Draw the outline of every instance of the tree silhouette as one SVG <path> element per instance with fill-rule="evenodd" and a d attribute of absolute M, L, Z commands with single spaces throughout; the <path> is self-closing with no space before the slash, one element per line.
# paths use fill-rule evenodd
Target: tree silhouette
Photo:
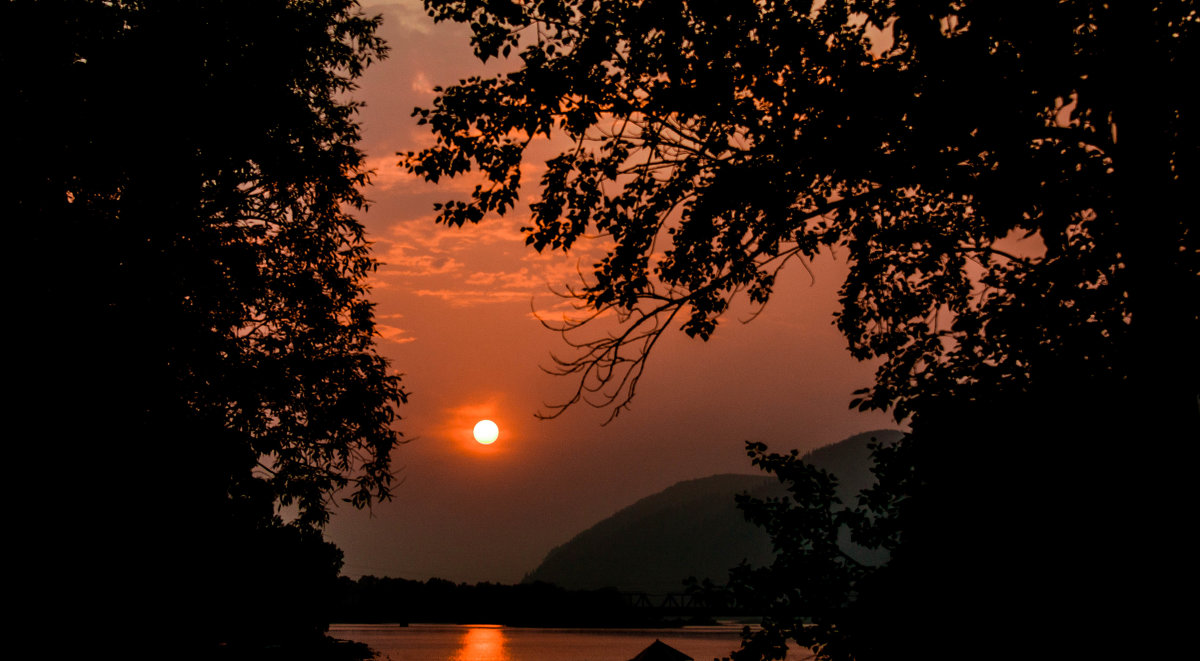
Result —
<path fill-rule="evenodd" d="M 669 326 L 705 340 L 737 295 L 764 305 L 783 266 L 831 250 L 850 265 L 836 321 L 854 357 L 880 360 L 874 384 L 856 394 L 854 408 L 889 410 L 912 426 L 903 448 L 878 455 L 889 486 L 864 497 L 858 534 L 896 542 L 891 561 L 851 595 L 863 616 L 835 623 L 817 650 L 830 658 L 962 653 L 951 644 L 1003 634 L 1002 614 L 1017 613 L 1065 641 L 1130 603 L 1158 603 L 1147 587 L 1168 577 L 1148 569 L 1150 549 L 1125 532 L 1114 539 L 1106 531 L 1151 527 L 1170 543 L 1186 497 L 1178 444 L 1197 439 L 1200 317 L 1200 248 L 1189 198 L 1197 167 L 1196 108 L 1183 83 L 1196 68 L 1197 13 L 1190 2 L 1109 3 L 858 0 L 817 3 L 552 0 L 538 3 L 426 0 L 431 16 L 470 24 L 478 58 L 519 57 L 516 72 L 461 81 L 415 114 L 438 137 L 435 147 L 403 155 L 406 168 L 433 181 L 477 168 L 484 181 L 469 198 L 439 204 L 439 221 L 457 226 L 515 206 L 524 151 L 538 136 L 560 139 L 566 147 L 546 164 L 526 241 L 537 250 L 569 250 L 584 233 L 601 232 L 613 245 L 573 294 L 594 317 L 560 327 L 580 351 L 558 365 L 579 381 L 566 406 L 585 400 L 619 412 L 632 396 L 649 350 Z M 829 508 L 806 471 L 790 470 L 802 512 Z M 848 584 L 835 581 L 820 594 L 796 595 L 794 575 L 774 575 L 781 600 L 822 600 Z M 781 614 L 775 642 L 801 631 L 803 608 Z M 622 324 L 615 334 L 597 334 L 590 320 L 613 311 Z M 790 466 L 759 449 L 752 453 L 768 470 Z M 1159 475 L 1154 499 L 1141 480 Z M 1020 442 L 1021 459 L 1000 450 Z"/>
<path fill-rule="evenodd" d="M 395 409 L 407 395 L 374 346 L 374 324 L 365 281 L 375 268 L 361 225 L 350 213 L 365 206 L 359 187 L 367 181 L 351 93 L 365 66 L 387 53 L 375 30 L 380 19 L 362 16 L 353 0 L 242 3 L 223 0 L 155 2 L 21 1 L 4 5 L 2 61 L 13 74 L 4 95 L 15 126 L 8 153 L 20 169 L 5 181 L 6 216 L 27 259 L 16 259 L 10 281 L 24 283 L 14 309 L 36 324 L 36 343 L 18 361 L 23 413 L 36 430 L 18 460 L 50 488 L 57 532 L 41 541 L 45 563 L 67 567 L 80 589 L 69 605 L 90 623 L 143 618 L 175 648 L 324 631 L 314 595 L 337 578 L 341 554 L 319 535 L 337 493 L 358 508 L 391 496 Z M 55 453 L 54 479 L 44 476 L 45 452 Z"/>

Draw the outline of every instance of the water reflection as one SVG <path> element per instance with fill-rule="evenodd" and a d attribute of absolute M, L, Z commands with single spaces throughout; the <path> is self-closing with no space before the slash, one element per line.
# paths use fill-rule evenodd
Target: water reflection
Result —
<path fill-rule="evenodd" d="M 452 659 L 456 661 L 510 661 L 510 657 L 505 647 L 506 640 L 504 630 L 498 626 L 471 626 L 464 632 L 459 644 L 459 649 Z"/>

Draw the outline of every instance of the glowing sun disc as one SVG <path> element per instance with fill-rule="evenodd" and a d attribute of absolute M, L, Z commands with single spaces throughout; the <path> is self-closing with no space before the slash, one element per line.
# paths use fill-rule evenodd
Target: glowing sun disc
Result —
<path fill-rule="evenodd" d="M 474 426 L 473 433 L 475 439 L 478 443 L 486 445 L 493 443 L 497 440 L 499 431 L 498 426 L 493 422 L 489 420 L 481 420 Z"/>

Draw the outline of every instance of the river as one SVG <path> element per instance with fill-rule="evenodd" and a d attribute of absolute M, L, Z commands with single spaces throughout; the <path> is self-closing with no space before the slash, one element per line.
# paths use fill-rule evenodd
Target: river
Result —
<path fill-rule="evenodd" d="M 657 639 L 683 652 L 697 661 L 708 661 L 726 656 L 740 645 L 740 624 L 664 629 L 552 629 L 507 627 L 495 625 L 414 624 L 406 627 L 382 624 L 334 624 L 328 632 L 332 637 L 366 643 L 377 652 L 379 661 L 628 661 Z M 791 650 L 787 661 L 801 661 L 809 656 L 806 650 Z"/>

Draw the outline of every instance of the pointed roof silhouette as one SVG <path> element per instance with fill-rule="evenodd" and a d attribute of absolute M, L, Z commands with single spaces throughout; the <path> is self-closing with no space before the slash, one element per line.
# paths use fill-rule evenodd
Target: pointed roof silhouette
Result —
<path fill-rule="evenodd" d="M 693 661 L 692 657 L 656 639 L 654 642 L 629 661 Z"/>

